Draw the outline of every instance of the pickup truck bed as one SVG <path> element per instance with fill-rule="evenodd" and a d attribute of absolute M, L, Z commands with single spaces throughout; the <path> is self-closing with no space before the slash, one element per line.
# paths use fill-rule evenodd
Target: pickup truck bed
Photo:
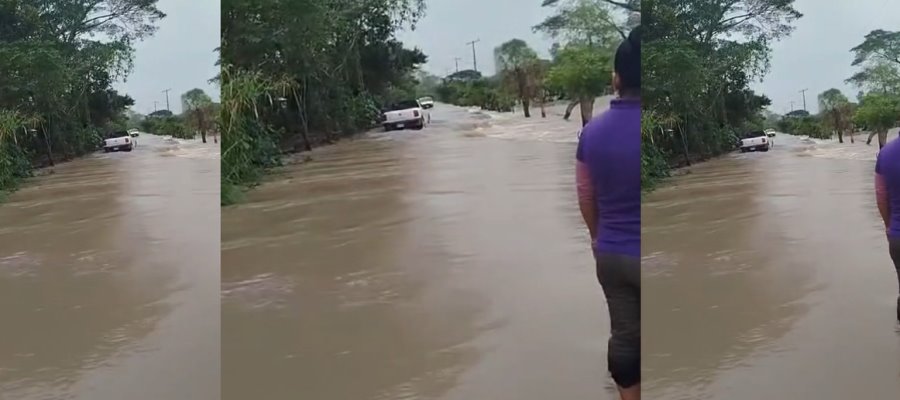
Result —
<path fill-rule="evenodd" d="M 769 151 L 771 143 L 765 134 L 758 137 L 753 137 L 741 139 L 740 148 L 741 152 L 756 151 Z"/>
<path fill-rule="evenodd" d="M 425 112 L 417 102 L 404 102 L 401 107 L 395 106 L 392 110 L 384 112 L 384 119 L 382 123 L 385 130 L 388 131 L 395 129 L 399 129 L 412 128 L 418 130 L 423 128 L 426 124 L 426 119 Z"/>
<path fill-rule="evenodd" d="M 124 136 L 111 138 L 104 140 L 104 151 L 107 152 L 122 150 L 127 151 L 132 151 L 136 144 L 135 140 L 128 135 Z"/>

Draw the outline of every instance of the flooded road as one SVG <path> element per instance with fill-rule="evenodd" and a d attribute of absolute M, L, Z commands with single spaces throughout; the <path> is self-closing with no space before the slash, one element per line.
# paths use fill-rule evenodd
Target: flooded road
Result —
<path fill-rule="evenodd" d="M 858 398 L 895 400 L 900 392 L 900 339 L 896 318 L 897 279 L 889 257 L 884 230 L 874 200 L 873 178 L 877 141 L 871 146 L 814 140 L 778 135 L 775 148 L 767 153 L 734 154 L 695 166 L 689 175 L 677 177 L 642 201 L 643 334 L 644 397 L 651 399 L 808 399 L 831 400 Z"/>
<path fill-rule="evenodd" d="M 0 398 L 21 400 L 46 399 L 111 400 L 218 399 L 220 394 L 219 365 L 219 146 L 142 135 L 134 152 L 98 154 L 54 167 L 54 173 L 33 179 L 0 206 Z"/>
<path fill-rule="evenodd" d="M 588 235 L 582 224 L 574 192 L 574 155 L 580 121 L 562 122 L 559 106 L 547 120 L 510 115 L 490 115 L 439 104 L 433 111 L 432 125 L 421 131 L 377 133 L 366 138 L 315 150 L 309 163 L 283 168 L 238 206 L 223 209 L 222 282 L 223 399 L 296 399 L 299 394 L 311 399 L 348 400 L 383 399 L 614 399 L 606 370 L 606 342 L 609 330 L 604 299 L 595 275 Z"/>

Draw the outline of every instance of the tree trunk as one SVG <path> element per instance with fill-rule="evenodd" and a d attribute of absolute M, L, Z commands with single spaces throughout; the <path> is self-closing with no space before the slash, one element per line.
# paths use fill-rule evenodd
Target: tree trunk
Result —
<path fill-rule="evenodd" d="M 546 118 L 545 100 L 545 96 L 541 92 L 541 96 L 539 99 L 539 103 L 541 112 L 541 116 L 542 118 Z"/>
<path fill-rule="evenodd" d="M 591 120 L 592 116 L 594 101 L 594 97 L 582 97 L 579 101 L 582 120 L 582 126 L 585 126 Z"/>
<path fill-rule="evenodd" d="M 521 101 L 523 107 L 524 115 L 527 119 L 531 117 L 530 112 L 530 100 L 527 98 L 522 98 Z"/>
<path fill-rule="evenodd" d="M 204 125 L 204 120 L 202 110 L 198 109 L 197 108 L 198 124 L 198 128 L 199 128 L 202 140 L 202 143 L 207 143 L 205 126 Z"/>
<path fill-rule="evenodd" d="M 304 114 L 304 109 L 301 105 L 299 96 L 296 90 L 292 89 L 293 97 L 298 110 L 298 114 L 301 121 L 301 133 L 304 143 L 304 147 L 306 151 L 312 151 L 310 142 L 308 138 L 308 122 Z M 307 81 L 303 80 L 304 96 L 306 92 L 305 89 Z"/>
<path fill-rule="evenodd" d="M 887 140 L 887 129 L 885 129 L 878 133 L 879 146 L 879 150 L 881 150 L 884 146 Z"/>
<path fill-rule="evenodd" d="M 579 104 L 579 100 L 573 100 L 567 107 L 564 116 L 564 120 L 568 121 L 575 107 Z"/>
<path fill-rule="evenodd" d="M 683 153 L 683 154 L 685 161 L 686 166 L 692 166 L 688 148 L 685 129 L 682 129 L 680 133 L 682 143 Z"/>
<path fill-rule="evenodd" d="M 52 149 L 51 142 L 49 137 L 48 128 L 42 120 L 40 123 L 40 128 L 43 134 L 45 140 L 46 148 L 46 152 L 48 160 L 50 166 L 54 166 L 55 164 L 52 154 Z"/>
<path fill-rule="evenodd" d="M 874 130 L 870 132 L 866 142 L 867 145 L 870 145 L 872 140 L 878 133 L 876 130 Z"/>
<path fill-rule="evenodd" d="M 843 132 L 840 130 L 838 130 L 837 133 L 839 139 L 839 143 L 844 143 L 843 138 Z"/>

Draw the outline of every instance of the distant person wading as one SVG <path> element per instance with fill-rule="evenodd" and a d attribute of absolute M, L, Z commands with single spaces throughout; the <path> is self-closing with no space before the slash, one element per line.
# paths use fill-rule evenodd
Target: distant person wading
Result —
<path fill-rule="evenodd" d="M 596 273 L 606 298 L 611 324 L 611 334 L 608 345 L 608 367 L 623 400 L 640 399 L 640 231 L 641 107 L 640 27 L 636 27 L 619 46 L 615 55 L 613 81 L 618 97 L 611 101 L 609 110 L 586 125 L 579 139 L 576 157 L 576 179 L 580 210 L 590 233 L 593 251 L 596 262 Z"/>

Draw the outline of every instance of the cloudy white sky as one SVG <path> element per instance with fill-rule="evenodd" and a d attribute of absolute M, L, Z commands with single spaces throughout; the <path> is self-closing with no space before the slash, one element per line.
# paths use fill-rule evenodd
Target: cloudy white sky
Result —
<path fill-rule="evenodd" d="M 803 108 L 800 90 L 807 89 L 806 96 L 807 110 L 813 113 L 818 112 L 817 95 L 830 88 L 838 88 L 853 101 L 859 89 L 843 82 L 858 70 L 851 66 L 853 55 L 849 50 L 862 42 L 865 35 L 875 29 L 900 30 L 900 0 L 796 0 L 795 7 L 805 16 L 795 23 L 796 29 L 790 37 L 774 44 L 772 56 L 772 68 L 762 82 L 755 85 L 754 89 L 772 98 L 771 110 L 782 114 L 790 110 L 792 101 L 795 109 Z"/>
<path fill-rule="evenodd" d="M 170 109 L 177 114 L 181 112 L 180 95 L 194 88 L 201 88 L 215 100 L 219 102 L 219 89 L 207 81 L 217 74 L 219 69 L 215 64 L 218 55 L 213 51 L 220 44 L 220 0 L 159 0 L 158 6 L 168 16 L 159 23 L 159 30 L 155 35 L 136 45 L 135 56 L 135 68 L 127 80 L 116 85 L 117 89 L 135 99 L 134 111 L 146 114 L 153 111 L 155 101 L 157 109 L 166 109 L 166 95 L 161 91 L 171 89 L 169 93 Z"/>

